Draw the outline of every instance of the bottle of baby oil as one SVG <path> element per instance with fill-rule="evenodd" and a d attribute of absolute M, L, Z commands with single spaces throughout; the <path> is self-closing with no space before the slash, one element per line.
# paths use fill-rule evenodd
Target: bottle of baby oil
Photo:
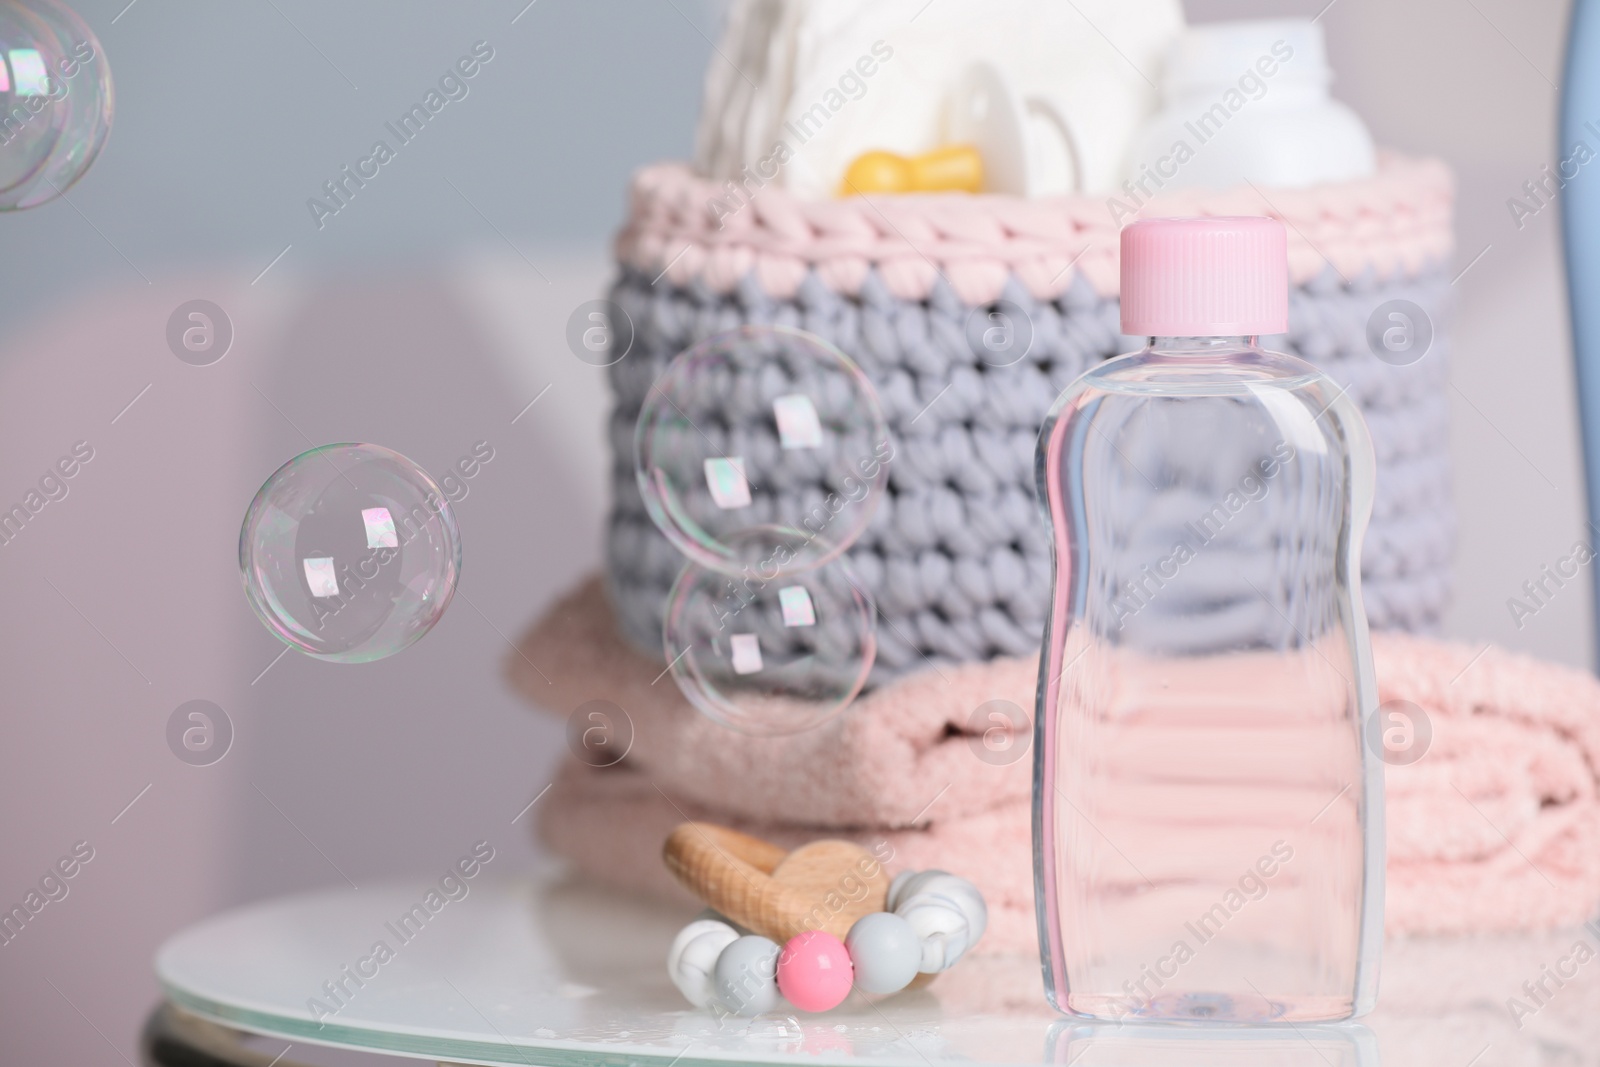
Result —
<path fill-rule="evenodd" d="M 1378 702 L 1359 583 L 1362 538 L 1372 505 L 1376 467 L 1368 432 L 1355 402 L 1309 362 L 1258 347 L 1258 337 L 1287 331 L 1286 234 L 1279 221 L 1254 217 L 1141 220 L 1122 232 L 1122 333 L 1150 338 L 1147 348 L 1095 366 L 1061 395 L 1041 430 L 1036 476 L 1053 537 L 1053 587 L 1037 696 L 1034 805 L 1036 896 L 1046 990 L 1058 1010 L 1104 1020 L 1336 1021 L 1374 1006 L 1382 931 L 1384 851 L 1382 763 L 1363 735 Z"/>

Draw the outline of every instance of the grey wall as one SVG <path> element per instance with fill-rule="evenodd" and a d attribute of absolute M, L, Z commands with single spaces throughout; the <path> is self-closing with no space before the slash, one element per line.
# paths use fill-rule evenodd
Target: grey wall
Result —
<path fill-rule="evenodd" d="M 0 1033 L 6 1062 L 120 1063 L 156 994 L 149 957 L 165 935 L 226 905 L 295 889 L 434 869 L 482 836 L 498 845 L 506 870 L 537 861 L 518 813 L 547 780 L 562 740 L 501 685 L 506 638 L 599 559 L 604 380 L 565 350 L 566 316 L 601 287 L 630 169 L 687 150 L 715 17 L 713 0 L 538 0 L 489 3 L 262 0 L 240 3 L 80 0 L 116 72 L 120 105 L 111 142 L 97 169 L 62 202 L 0 220 L 0 503 L 15 500 L 76 440 L 91 441 L 96 457 L 0 557 L 0 663 L 7 731 L 0 752 L 0 903 L 9 906 L 76 840 L 90 840 L 97 856 L 13 943 L 0 948 Z M 1497 0 L 1337 0 L 1324 16 L 1343 95 L 1387 144 L 1446 157 L 1460 174 L 1459 267 L 1493 246 L 1460 280 L 1454 436 L 1463 527 L 1452 633 L 1582 663 L 1590 653 L 1589 593 L 1573 585 L 1520 631 L 1503 602 L 1582 533 L 1578 466 L 1553 212 L 1516 231 L 1503 201 L 1553 156 L 1553 104 L 1564 9 Z M 401 657 L 357 668 L 283 657 L 249 612 L 237 585 L 236 528 L 259 482 L 310 441 L 377 440 L 439 471 L 482 439 L 497 451 L 458 509 L 466 551 L 460 597 L 435 632 Z M 304 202 L 480 38 L 497 53 L 470 88 L 321 231 Z M 234 349 L 214 367 L 186 367 L 165 348 L 164 323 L 177 304 L 201 296 L 223 305 L 237 328 Z M 163 731 L 174 708 L 195 697 L 217 701 L 235 724 L 234 749 L 214 767 L 189 767 L 169 753 Z M 1324 2 L 1190 0 L 1192 18 L 1315 12 Z M 547 385 L 551 391 L 514 425 L 511 418 Z"/>
<path fill-rule="evenodd" d="M 713 0 L 552 0 L 455 3 L 282 0 L 216 3 L 199 0 L 138 0 L 118 17 L 127 0 L 85 0 L 74 6 L 101 37 L 114 71 L 119 103 L 112 138 L 92 177 L 69 194 L 86 219 L 64 204 L 6 219 L 5 245 L 27 253 L 8 266 L 0 308 L 11 322 L 25 308 L 54 301 L 91 280 L 136 281 L 169 269 L 224 261 L 247 282 L 287 244 L 295 245 L 279 266 L 301 271 L 357 270 L 376 260 L 419 259 L 475 239 L 496 239 L 492 226 L 531 241 L 596 243 L 616 224 L 630 170 L 643 162 L 689 151 L 703 64 L 718 23 Z M 304 202 L 339 170 L 367 153 L 374 139 L 480 39 L 495 50 L 465 99 L 453 103 L 343 211 L 318 231 Z M 489 220 L 487 224 L 446 182 L 453 181 Z"/>

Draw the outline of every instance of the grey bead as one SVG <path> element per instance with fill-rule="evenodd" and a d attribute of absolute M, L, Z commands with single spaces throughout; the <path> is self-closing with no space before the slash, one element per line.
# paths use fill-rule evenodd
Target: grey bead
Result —
<path fill-rule="evenodd" d="M 904 919 L 890 912 L 867 914 L 854 924 L 847 935 L 845 943 L 854 967 L 854 985 L 865 992 L 880 994 L 895 993 L 906 987 L 917 975 L 922 957 L 921 942 L 911 925 Z"/>
<path fill-rule="evenodd" d="M 780 948 L 773 940 L 756 935 L 746 935 L 728 944 L 717 960 L 713 974 L 717 1002 L 724 1010 L 739 1016 L 752 1017 L 774 1009 L 780 1000 L 776 979 L 776 966 Z"/>

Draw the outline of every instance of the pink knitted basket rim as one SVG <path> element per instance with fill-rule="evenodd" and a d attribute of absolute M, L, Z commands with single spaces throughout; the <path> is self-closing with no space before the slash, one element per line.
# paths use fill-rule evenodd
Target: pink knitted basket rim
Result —
<path fill-rule="evenodd" d="M 748 202 L 697 176 L 681 162 L 644 167 L 633 179 L 631 217 L 616 239 L 618 261 L 681 286 L 699 281 L 717 293 L 731 292 L 750 273 L 773 299 L 791 298 L 811 270 L 834 291 L 853 296 L 874 267 L 893 296 L 905 300 L 926 299 L 940 275 L 969 306 L 993 303 L 1013 275 L 1038 299 L 1056 298 L 1082 274 L 1100 296 L 1115 296 L 1119 285 L 1118 230 L 1108 197 L 1074 196 L 1033 200 L 995 195 L 938 194 L 864 197 L 833 201 L 803 201 L 776 187 L 763 188 Z M 1361 180 L 1293 190 L 1262 189 L 1249 185 L 1222 191 L 1184 191 L 1158 195 L 1145 203 L 1137 217 L 1200 215 L 1271 215 L 1287 224 L 1290 281 L 1302 285 L 1331 266 L 1346 280 L 1371 271 L 1381 280 L 1413 276 L 1452 254 L 1453 176 L 1444 162 L 1383 152 L 1376 175 Z"/>

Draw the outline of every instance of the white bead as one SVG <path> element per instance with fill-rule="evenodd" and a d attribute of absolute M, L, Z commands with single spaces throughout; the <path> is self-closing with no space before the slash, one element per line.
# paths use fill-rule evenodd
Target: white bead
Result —
<path fill-rule="evenodd" d="M 888 891 L 885 910 L 892 912 L 897 910 L 898 904 L 905 891 L 907 886 L 924 874 L 932 874 L 943 873 L 935 871 L 921 872 L 905 870 L 895 876 L 892 880 Z"/>
<path fill-rule="evenodd" d="M 969 927 L 960 909 L 952 903 L 932 896 L 915 895 L 903 902 L 897 913 L 911 926 L 921 942 L 921 961 L 918 969 L 926 973 L 935 973 L 946 969 L 955 963 L 966 950 L 969 940 Z"/>
<path fill-rule="evenodd" d="M 713 971 L 720 952 L 740 936 L 732 926 L 718 919 L 698 919 L 683 928 L 674 940 L 669 951 L 667 966 L 669 977 L 690 1003 L 698 1008 L 708 1007 L 714 998 Z"/>
<path fill-rule="evenodd" d="M 982 895 L 969 880 L 943 873 L 940 877 L 931 880 L 922 887 L 922 891 L 937 894 L 950 900 L 960 907 L 971 930 L 971 942 L 975 943 L 987 929 L 987 908 Z"/>
<path fill-rule="evenodd" d="M 908 876 L 903 874 L 891 884 L 891 909 L 908 921 L 921 939 L 923 952 L 921 970 L 930 973 L 947 969 L 960 959 L 985 932 L 987 924 L 987 909 L 980 893 L 968 880 L 941 871 L 931 870 Z"/>

